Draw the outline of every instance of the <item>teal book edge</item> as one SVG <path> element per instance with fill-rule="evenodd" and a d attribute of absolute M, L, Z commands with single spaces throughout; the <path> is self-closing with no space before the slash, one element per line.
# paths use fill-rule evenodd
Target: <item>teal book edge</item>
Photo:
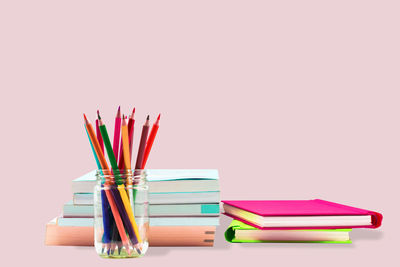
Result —
<path fill-rule="evenodd" d="M 246 224 L 240 221 L 234 220 L 233 220 L 224 234 L 225 236 L 226 241 L 233 243 L 327 243 L 348 244 L 353 242 L 351 240 L 343 241 L 281 241 L 271 240 L 273 241 L 265 240 L 236 240 L 235 237 L 235 231 L 238 230 L 260 230 L 256 228 Z M 331 229 L 327 230 L 323 229 L 309 229 L 305 230 L 298 230 L 301 231 L 341 231 L 348 232 L 352 230 L 350 229 Z"/>

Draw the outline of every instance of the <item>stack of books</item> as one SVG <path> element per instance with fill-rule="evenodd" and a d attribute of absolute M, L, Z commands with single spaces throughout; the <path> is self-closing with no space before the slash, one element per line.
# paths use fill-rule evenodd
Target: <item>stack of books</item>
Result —
<path fill-rule="evenodd" d="M 219 223 L 219 202 L 220 198 L 218 170 L 174 170 L 147 170 L 147 177 L 149 188 L 149 215 L 150 219 L 149 236 L 149 246 L 213 246 L 216 227 Z M 64 245 L 89 246 L 93 245 L 94 237 L 93 225 L 94 221 L 93 192 L 96 183 L 95 170 L 85 175 L 72 181 L 73 199 L 65 204 L 63 208 L 63 214 L 49 222 L 46 226 L 46 245 Z"/>
<path fill-rule="evenodd" d="M 382 214 L 375 212 L 356 208 L 318 199 L 313 200 L 303 200 L 259 201 L 255 200 L 239 201 L 222 201 L 225 214 L 234 218 L 231 224 L 225 233 L 226 241 L 240 243 L 271 242 L 296 242 L 319 243 L 352 243 L 349 234 L 352 228 L 376 228 L 380 226 L 382 221 Z"/>

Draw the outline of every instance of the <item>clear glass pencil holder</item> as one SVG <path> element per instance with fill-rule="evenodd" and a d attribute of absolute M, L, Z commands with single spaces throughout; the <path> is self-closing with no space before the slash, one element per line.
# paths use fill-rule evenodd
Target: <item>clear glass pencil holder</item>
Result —
<path fill-rule="evenodd" d="M 143 170 L 119 170 L 119 172 L 107 170 L 98 170 L 96 175 L 97 181 L 94 191 L 94 242 L 96 251 L 101 257 L 108 258 L 134 258 L 143 256 L 146 252 L 148 248 L 149 217 L 148 214 L 148 186 L 146 178 L 146 172 Z"/>

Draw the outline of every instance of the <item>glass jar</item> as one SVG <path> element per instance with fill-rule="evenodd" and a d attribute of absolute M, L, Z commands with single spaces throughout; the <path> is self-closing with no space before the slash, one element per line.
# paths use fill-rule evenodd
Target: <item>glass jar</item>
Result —
<path fill-rule="evenodd" d="M 97 179 L 97 183 L 94 190 L 94 232 L 95 240 L 94 240 L 96 252 L 102 257 L 107 258 L 132 258 L 144 256 L 148 248 L 149 217 L 148 214 L 148 186 L 146 178 L 146 174 L 144 170 L 136 170 L 133 172 L 130 170 L 109 171 L 111 170 L 98 170 L 96 175 Z"/>

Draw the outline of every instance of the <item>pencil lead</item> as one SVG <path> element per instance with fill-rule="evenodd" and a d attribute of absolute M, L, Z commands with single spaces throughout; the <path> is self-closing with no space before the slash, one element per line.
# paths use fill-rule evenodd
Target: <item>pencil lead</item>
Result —
<path fill-rule="evenodd" d="M 157 118 L 158 122 L 160 119 L 160 115 L 162 114 L 159 114 Z"/>
<path fill-rule="evenodd" d="M 97 112 L 98 120 L 101 120 L 101 117 L 98 109 Z"/>
<path fill-rule="evenodd" d="M 122 246 L 118 246 L 118 254 L 120 255 L 121 254 Z"/>
<path fill-rule="evenodd" d="M 117 113 L 117 117 L 120 118 L 121 116 L 120 106 L 119 105 Z"/>
<path fill-rule="evenodd" d="M 135 111 L 135 107 L 134 107 L 131 114 L 132 118 L 134 117 Z"/>
<path fill-rule="evenodd" d="M 134 247 L 137 253 L 140 255 L 142 254 L 141 250 L 141 246 L 138 244 L 136 245 L 134 246 L 136 247 Z"/>
<path fill-rule="evenodd" d="M 113 255 L 114 254 L 117 244 L 116 246 L 115 242 L 112 242 L 109 250 L 109 256 L 110 254 Z"/>
<path fill-rule="evenodd" d="M 149 120 L 149 114 L 146 119 L 147 120 Z"/>
<path fill-rule="evenodd" d="M 90 123 L 89 122 L 85 114 L 86 113 L 83 113 L 84 119 L 86 124 Z"/>

